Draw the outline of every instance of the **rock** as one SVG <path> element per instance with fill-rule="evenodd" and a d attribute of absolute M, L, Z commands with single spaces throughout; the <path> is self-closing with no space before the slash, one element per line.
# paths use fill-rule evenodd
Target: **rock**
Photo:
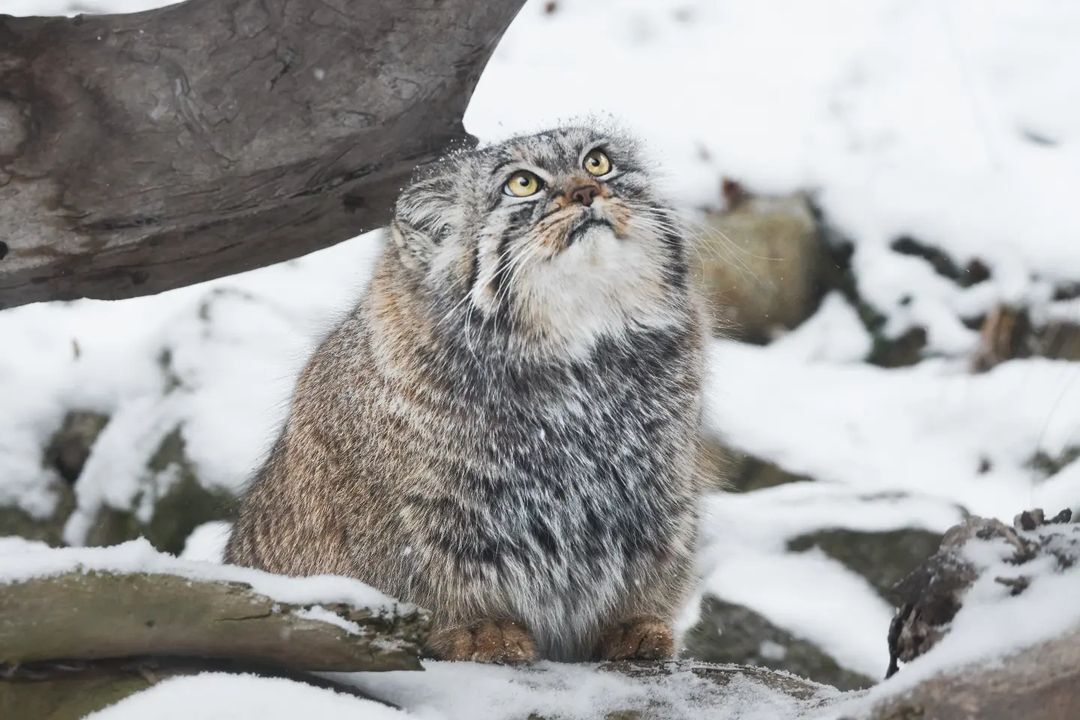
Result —
<path fill-rule="evenodd" d="M 63 545 L 62 533 L 67 519 L 75 507 L 75 498 L 72 486 L 82 470 L 94 442 L 108 421 L 108 417 L 102 414 L 88 411 L 70 411 L 64 418 L 59 429 L 54 433 L 45 449 L 42 461 L 44 466 L 55 470 L 57 474 L 47 489 L 57 497 L 55 510 L 47 518 L 37 518 L 17 507 L 0 507 L 0 536 L 12 535 L 45 542 L 53 546 Z"/>
<path fill-rule="evenodd" d="M 74 484 L 79 476 L 96 440 L 109 421 L 109 416 L 100 413 L 88 411 L 71 411 L 65 417 L 60 428 L 53 436 L 45 450 L 44 460 L 46 465 L 54 468 L 67 483 Z"/>
<path fill-rule="evenodd" d="M 41 541 L 55 547 L 63 544 L 63 529 L 67 519 L 75 507 L 75 499 L 73 489 L 64 481 L 54 481 L 49 486 L 58 499 L 53 514 L 46 518 L 37 518 L 17 507 L 0 507 L 0 536 L 19 536 L 27 539 Z"/>
<path fill-rule="evenodd" d="M 651 679 L 679 673 L 689 673 L 722 687 L 737 679 L 748 678 L 786 695 L 802 700 L 820 700 L 823 695 L 834 696 L 825 685 L 789 675 L 773 673 L 764 667 L 682 660 L 669 663 L 631 662 L 626 661 L 602 663 L 598 668 L 603 672 L 616 672 L 632 679 Z"/>
<path fill-rule="evenodd" d="M 703 434 L 701 442 L 698 468 L 710 487 L 717 490 L 728 490 L 742 492 L 748 492 L 793 482 L 812 482 L 812 477 L 791 472 L 774 463 L 731 448 L 718 438 L 708 434 Z"/>
<path fill-rule="evenodd" d="M 1053 321 L 1038 329 L 1033 350 L 1034 355 L 1051 359 L 1074 361 L 1080 361 L 1080 324 L 1058 321 Z"/>
<path fill-rule="evenodd" d="M 895 368 L 912 366 L 921 361 L 928 339 L 926 329 L 920 326 L 915 326 L 895 337 L 888 337 L 882 334 L 879 327 L 872 330 L 873 348 L 867 360 L 871 364 L 886 368 Z"/>
<path fill-rule="evenodd" d="M 205 522 L 229 518 L 236 502 L 230 493 L 222 489 L 207 489 L 200 484 L 192 464 L 186 456 L 182 428 L 178 426 L 164 437 L 148 462 L 143 493 L 161 493 L 153 499 L 152 514 L 148 522 L 140 521 L 135 510 L 147 497 L 135 497 L 132 508 L 100 507 L 84 539 L 85 544 L 102 546 L 115 544 L 143 536 L 160 549 L 175 554 L 182 551 L 186 538 L 194 528 Z M 51 488 L 58 497 L 56 509 L 48 518 L 38 519 L 16 507 L 0 507 L 0 535 L 16 535 L 58 546 L 63 544 L 63 528 L 75 508 L 78 479 L 98 437 L 109 421 L 108 415 L 86 411 L 70 411 L 42 454 L 45 466 L 56 470 L 58 478 Z"/>
<path fill-rule="evenodd" d="M 868 716 L 872 720 L 1004 720 L 1072 720 L 1080 716 L 1080 627 L 1062 636 L 1037 645 L 1007 658 L 945 672 L 923 681 L 902 696 L 888 699 L 878 704 Z"/>
<path fill-rule="evenodd" d="M 157 488 L 164 487 L 164 492 L 154 500 L 150 522 L 140 522 L 134 509 L 121 509 L 105 506 L 101 508 L 86 537 L 86 544 L 99 546 L 112 545 L 142 536 L 147 538 L 157 549 L 177 555 L 183 550 L 185 540 L 194 528 L 206 522 L 231 518 L 236 500 L 224 489 L 207 489 L 201 485 L 187 456 L 181 427 L 177 427 L 164 437 L 148 464 L 149 477 L 144 492 L 157 492 Z M 138 507 L 143 498 L 136 498 L 133 504 Z M 164 474 L 167 481 L 161 482 Z"/>
<path fill-rule="evenodd" d="M 893 587 L 936 552 L 941 540 L 941 534 L 919 529 L 904 529 L 882 532 L 870 532 L 836 528 L 831 528 L 795 537 L 788 542 L 788 550 L 800 552 L 816 547 L 868 581 L 884 599 L 891 601 Z"/>
<path fill-rule="evenodd" d="M 155 684 L 153 675 L 133 669 L 122 671 L 69 673 L 59 678 L 43 677 L 16 677 L 0 679 L 0 718 L 30 718 L 50 720 L 80 720 L 133 694 L 151 687 Z"/>
<path fill-rule="evenodd" d="M 739 469 L 732 482 L 734 489 L 744 492 L 748 492 L 794 482 L 808 482 L 813 481 L 813 477 L 791 472 L 772 462 L 751 456 L 743 456 Z"/>
<path fill-rule="evenodd" d="M 1031 339 L 1033 330 L 1029 315 L 1025 309 L 1002 305 L 995 308 L 987 314 L 981 325 L 979 346 L 972 360 L 972 369 L 977 372 L 984 372 L 1007 360 L 1028 357 L 1032 354 Z"/>
<path fill-rule="evenodd" d="M 819 221 L 830 256 L 825 275 L 827 285 L 837 290 L 855 310 L 860 320 L 872 338 L 872 346 L 866 361 L 874 365 L 887 368 L 905 367 L 917 364 L 923 357 L 923 351 L 929 342 L 926 329 L 920 326 L 914 326 L 896 336 L 885 335 L 888 318 L 862 297 L 851 263 L 854 247 L 852 243 L 841 234 L 839 230 L 829 225 L 822 216 Z"/>
<path fill-rule="evenodd" d="M 1037 473 L 1039 480 L 1044 480 L 1056 474 L 1069 465 L 1080 459 L 1080 446 L 1075 445 L 1064 448 L 1060 454 L 1054 455 L 1042 450 L 1037 451 L 1026 463 L 1026 467 Z"/>
<path fill-rule="evenodd" d="M 756 343 L 767 343 L 779 329 L 793 329 L 813 313 L 826 289 L 824 275 L 828 252 L 806 196 L 767 197 L 746 195 L 740 188 L 738 192 L 729 192 L 729 209 L 719 213 L 713 212 L 706 215 L 693 268 L 706 291 L 718 333 Z"/>
<path fill-rule="evenodd" d="M 908 662 L 930 650 L 948 632 L 950 623 L 962 606 L 963 595 L 979 576 L 979 570 L 964 552 L 964 546 L 971 540 L 996 540 L 1003 543 L 1011 554 L 1007 561 L 1016 571 L 1016 577 L 995 577 L 997 582 L 1009 588 L 1014 596 L 1024 592 L 1028 585 L 1023 566 L 1035 559 L 1048 560 L 1059 572 L 1073 567 L 1080 561 L 1080 525 L 1072 523 L 1070 533 L 1061 533 L 1058 527 L 1072 522 L 1072 511 L 1064 510 L 1048 521 L 1041 509 L 1018 514 L 1013 528 L 998 520 L 973 517 L 945 532 L 937 552 L 895 587 L 894 595 L 898 609 L 889 630 L 890 675 L 898 671 L 898 661 Z"/>
<path fill-rule="evenodd" d="M 155 473 L 174 472 L 177 477 L 173 484 L 155 503 L 153 517 L 145 529 L 145 537 L 159 549 L 174 554 L 181 552 L 185 541 L 194 528 L 206 522 L 231 518 L 234 514 L 235 500 L 230 493 L 222 489 L 207 489 L 199 482 L 192 465 L 185 453 L 185 445 L 181 428 L 177 427 L 164 438 L 149 463 L 149 469 Z"/>
<path fill-rule="evenodd" d="M 785 671 L 845 690 L 865 688 L 875 684 L 872 678 L 841 668 L 833 658 L 811 643 L 775 626 L 759 614 L 743 606 L 729 603 L 712 596 L 706 596 L 702 601 L 700 621 L 685 635 L 683 656 L 702 661 L 756 666 Z"/>
<path fill-rule="evenodd" d="M 991 278 L 991 271 L 982 261 L 976 258 L 969 261 L 964 267 L 960 267 L 949 255 L 937 248 L 921 242 L 910 236 L 901 236 L 893 241 L 890 246 L 893 251 L 900 254 L 918 257 L 930 263 L 936 273 L 953 281 L 962 287 L 970 287 Z"/>
<path fill-rule="evenodd" d="M 790 674 L 746 665 L 718 664 L 688 660 L 678 660 L 664 663 L 640 662 L 611 662 L 573 666 L 574 675 L 567 676 L 567 667 L 554 668 L 548 663 L 500 671 L 514 673 L 514 683 L 528 689 L 523 698 L 529 705 L 522 709 L 512 708 L 499 717 L 538 720 L 697 720 L 701 718 L 770 717 L 802 717 L 812 711 L 825 709 L 844 696 L 834 688 L 805 680 Z M 582 706 L 550 712 L 541 705 L 543 698 L 566 693 L 567 680 L 598 688 L 611 689 L 613 694 L 602 693 L 597 696 L 598 703 L 611 710 Z M 615 685 L 605 675 L 620 675 Z M 756 704 L 761 702 L 765 709 L 763 714 Z"/>
<path fill-rule="evenodd" d="M 324 688 L 390 705 L 385 701 L 372 698 L 351 685 L 310 673 L 228 660 L 215 660 L 195 658 L 141 658 L 133 660 L 82 662 L 39 663 L 9 671 L 0 682 L 0 718 L 20 718 L 50 720 L 78 720 L 171 678 L 210 672 L 219 673 L 238 673 L 285 679 Z"/>

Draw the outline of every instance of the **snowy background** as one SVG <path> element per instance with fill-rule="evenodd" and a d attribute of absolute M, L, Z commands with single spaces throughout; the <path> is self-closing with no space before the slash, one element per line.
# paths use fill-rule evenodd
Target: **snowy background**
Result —
<path fill-rule="evenodd" d="M 706 419 L 710 434 L 732 457 L 745 455 L 789 477 L 811 478 L 742 493 L 715 493 L 705 501 L 698 591 L 679 623 L 684 631 L 696 625 L 705 595 L 751 609 L 773 626 L 822 650 L 846 671 L 878 680 L 888 663 L 885 636 L 892 610 L 871 580 L 823 548 L 791 549 L 791 539 L 844 528 L 863 538 L 902 530 L 943 531 L 967 512 L 1009 519 L 1024 507 L 1080 508 L 1080 361 L 1034 357 L 1011 360 L 974 373 L 982 319 L 999 306 L 1022 308 L 1036 327 L 1078 328 L 1080 318 L 1080 4 L 1066 0 L 561 0 L 529 1 L 502 40 L 476 90 L 464 124 L 484 142 L 593 114 L 612 115 L 648 141 L 668 195 L 706 235 L 708 213 L 725 210 L 720 179 L 729 177 L 760 196 L 808 192 L 833 238 L 850 244 L 851 291 L 830 290 L 812 318 L 766 345 L 718 339 L 711 349 Z M 0 312 L 0 504 L 46 519 L 62 501 L 57 471 L 41 458 L 69 411 L 89 411 L 109 417 L 75 483 L 76 509 L 61 527 L 65 543 L 83 545 L 103 507 L 127 510 L 146 522 L 179 473 L 172 467 L 149 469 L 164 440 L 179 427 L 188 468 L 203 487 L 235 493 L 259 462 L 281 421 L 295 375 L 313 345 L 360 293 L 383 239 L 378 231 L 284 264 L 147 298 L 41 304 Z M 18 14 L 126 11 L 154 6 L 145 0 L 0 0 L 0 12 Z M 102 714 L 103 718 L 143 717 L 174 704 L 165 697 L 194 697 L 198 679 L 169 683 Z M 990 277 L 973 285 L 945 276 L 924 258 L 894 249 L 898 238 L 913 238 L 964 268 L 976 259 Z M 875 343 L 895 341 L 917 327 L 924 335 L 915 362 L 891 369 L 867 362 Z M 498 703 L 450 712 L 435 667 L 428 681 L 444 695 L 404 704 L 424 717 L 498 717 Z M 259 695 L 273 711 L 282 681 L 250 680 L 214 684 L 201 698 Z M 228 531 L 221 523 L 201 528 L 188 556 L 211 559 Z M 361 702 L 306 689 L 288 702 L 305 707 Z M 485 681 L 520 700 L 522 689 L 493 669 Z M 740 237 L 733 237 L 722 261 L 740 265 Z M 394 711 L 372 710 L 366 717 L 404 717 Z M 782 658 L 783 643 L 760 651 Z M 880 321 L 867 325 L 866 308 Z"/>

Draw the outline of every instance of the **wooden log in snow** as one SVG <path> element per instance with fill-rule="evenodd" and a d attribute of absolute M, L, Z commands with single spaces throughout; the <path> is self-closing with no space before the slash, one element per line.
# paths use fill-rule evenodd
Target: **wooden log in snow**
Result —
<path fill-rule="evenodd" d="M 453 143 L 469 143 L 460 120 L 488 56 L 524 0 L 192 0 L 141 14 L 18 19 L 0 14 L 0 309 L 34 301 L 87 297 L 113 299 L 152 293 L 292 258 L 385 224 L 398 191 L 415 165 L 429 161 Z"/>

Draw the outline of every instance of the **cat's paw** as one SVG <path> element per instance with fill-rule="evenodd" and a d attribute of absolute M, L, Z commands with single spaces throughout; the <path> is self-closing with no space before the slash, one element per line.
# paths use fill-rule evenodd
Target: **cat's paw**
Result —
<path fill-rule="evenodd" d="M 502 619 L 486 619 L 467 624 L 433 629 L 428 640 L 428 650 L 438 659 L 456 661 L 468 661 L 505 664 L 519 664 L 531 662 L 538 658 L 534 639 L 526 627 L 518 622 Z"/>
<path fill-rule="evenodd" d="M 634 617 L 611 626 L 602 633 L 599 645 L 599 657 L 604 660 L 670 660 L 674 652 L 674 643 L 673 634 L 669 624 L 657 617 L 651 616 Z"/>

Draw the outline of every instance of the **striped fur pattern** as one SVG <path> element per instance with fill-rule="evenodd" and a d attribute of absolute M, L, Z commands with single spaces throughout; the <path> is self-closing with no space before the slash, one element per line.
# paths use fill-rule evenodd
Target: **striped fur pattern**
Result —
<path fill-rule="evenodd" d="M 299 379 L 287 424 L 250 487 L 227 549 L 227 561 L 292 575 L 333 573 L 351 576 L 433 611 L 437 627 L 431 646 L 440 657 L 498 660 L 662 656 L 670 654 L 670 620 L 684 598 L 691 566 L 698 488 L 694 468 L 700 408 L 704 322 L 687 276 L 687 246 L 672 213 L 656 196 L 635 142 L 622 134 L 575 126 L 511 140 L 481 150 L 457 153 L 422 171 L 398 200 L 390 237 L 364 298 L 318 348 Z M 544 189 L 522 199 L 503 192 L 508 176 L 523 168 L 539 176 Z M 598 147 L 612 159 L 612 171 L 599 179 L 583 171 L 584 155 Z M 571 193 L 583 185 L 593 188 L 591 205 L 575 200 Z"/>

